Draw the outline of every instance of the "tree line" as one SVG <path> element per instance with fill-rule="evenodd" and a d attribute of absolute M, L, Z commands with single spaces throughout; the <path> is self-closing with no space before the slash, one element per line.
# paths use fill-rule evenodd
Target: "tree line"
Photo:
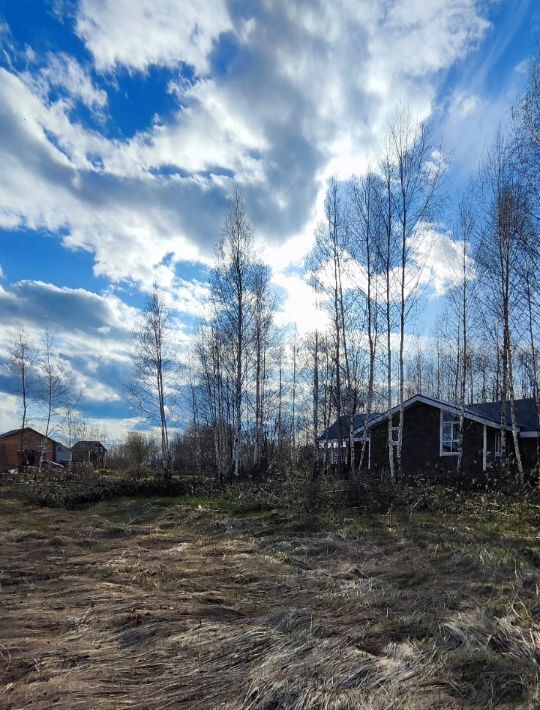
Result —
<path fill-rule="evenodd" d="M 360 412 L 367 416 L 398 406 L 399 427 L 388 418 L 388 470 L 391 481 L 402 478 L 404 400 L 417 392 L 459 404 L 462 435 L 465 405 L 470 402 L 501 401 L 509 404 L 509 422 L 505 405 L 502 424 L 510 426 L 517 476 L 522 482 L 524 473 L 520 457 L 515 402 L 519 397 L 534 397 L 540 421 L 538 377 L 538 317 L 540 286 L 535 276 L 539 263 L 538 209 L 540 138 L 539 59 L 533 60 L 528 87 L 504 131 L 501 127 L 454 211 L 447 268 L 452 280 L 444 310 L 433 332 L 425 339 L 411 334 L 425 307 L 425 270 L 429 255 L 430 230 L 438 229 L 449 203 L 444 184 L 444 156 L 439 146 L 434 145 L 427 125 L 416 122 L 402 109 L 390 123 L 379 161 L 362 174 L 345 182 L 329 181 L 324 207 L 324 219 L 316 230 L 314 245 L 305 266 L 321 310 L 321 327 L 301 338 L 292 331 L 275 326 L 276 302 L 267 266 L 258 258 L 254 233 L 241 194 L 236 190 L 220 238 L 210 282 L 210 313 L 200 324 L 189 366 L 185 399 L 187 426 L 176 445 L 185 447 L 185 466 L 199 472 L 212 472 L 220 479 L 280 471 L 308 460 L 317 476 L 321 463 L 316 436 L 336 420 L 346 422 L 347 455 L 338 447 L 338 471 L 360 473 L 366 466 L 366 434 L 358 461 L 353 458 L 354 416 Z M 502 466 L 509 464 L 507 432 L 502 428 Z M 157 286 L 152 299 L 160 298 Z"/>
<path fill-rule="evenodd" d="M 157 449 L 163 476 L 170 477 L 175 466 L 199 473 L 212 473 L 222 482 L 246 474 L 257 476 L 283 472 L 304 463 L 311 466 L 315 477 L 328 462 L 320 457 L 317 436 L 335 420 L 343 423 L 342 437 L 349 440 L 349 448 L 338 447 L 337 473 L 361 475 L 366 466 L 367 435 L 362 439 L 360 457 L 354 458 L 354 417 L 361 411 L 368 419 L 397 405 L 398 427 L 387 417 L 388 473 L 392 482 L 402 478 L 404 401 L 416 392 L 452 402 L 460 407 L 460 435 L 463 431 L 466 403 L 500 400 L 510 406 L 502 408 L 503 424 L 510 428 L 518 480 L 523 481 L 515 403 L 520 397 L 534 397 L 540 422 L 538 319 L 540 304 L 538 211 L 540 184 L 540 59 L 532 60 L 527 89 L 504 129 L 500 129 L 456 207 L 445 192 L 445 163 L 442 148 L 434 144 L 429 128 L 401 108 L 391 120 L 376 163 L 348 181 L 329 180 L 323 212 L 305 268 L 321 312 L 321 325 L 301 338 L 294 329 L 279 327 L 275 321 L 279 303 L 240 191 L 235 189 L 215 252 L 206 315 L 200 321 L 187 364 L 178 365 L 175 325 L 159 285 L 155 284 L 133 337 L 134 372 L 126 393 L 132 406 L 160 435 Z M 445 309 L 432 332 L 420 338 L 413 333 L 423 314 L 431 237 L 452 210 L 447 273 L 452 283 L 446 296 Z M 19 383 L 24 424 L 31 357 L 22 334 L 11 352 L 11 365 Z M 40 362 L 43 382 L 49 382 L 48 428 L 60 411 L 71 411 L 55 388 L 55 372 L 45 356 Z M 502 427 L 502 466 L 510 465 L 506 427 Z M 145 448 L 144 440 L 130 441 L 135 460 Z"/>

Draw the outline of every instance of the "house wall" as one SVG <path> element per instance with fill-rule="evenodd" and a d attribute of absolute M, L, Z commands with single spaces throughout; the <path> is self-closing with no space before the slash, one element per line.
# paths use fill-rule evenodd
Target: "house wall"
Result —
<path fill-rule="evenodd" d="M 55 442 L 36 432 L 29 430 L 24 433 L 24 450 L 28 452 L 29 458 L 28 465 L 37 465 L 39 461 L 39 457 L 43 443 L 46 444 L 43 460 L 55 460 Z M 14 468 L 22 464 L 19 455 L 21 440 L 20 432 L 8 437 L 0 440 L 0 467 Z"/>
<path fill-rule="evenodd" d="M 68 447 L 61 445 L 57 444 L 56 449 L 56 459 L 55 459 L 57 463 L 66 464 L 72 462 L 72 455 L 71 451 Z"/>
<path fill-rule="evenodd" d="M 520 440 L 520 451 L 522 458 L 524 469 L 529 471 L 534 469 L 538 461 L 538 446 L 540 443 L 539 439 L 535 437 L 531 438 L 527 437 Z"/>
<path fill-rule="evenodd" d="M 338 467 L 339 457 L 339 449 L 335 440 L 329 440 L 325 442 L 319 442 L 318 450 L 319 460 L 322 463 L 334 467 Z M 345 446 L 341 446 L 341 458 L 342 464 L 345 468 L 348 462 L 349 451 L 348 440 Z"/>
<path fill-rule="evenodd" d="M 92 463 L 97 468 L 104 467 L 106 458 L 106 450 L 101 444 L 97 445 L 89 445 L 78 443 L 72 447 L 72 461 L 75 463 Z"/>
<path fill-rule="evenodd" d="M 440 456 L 440 410 L 424 403 L 415 403 L 405 410 L 402 453 L 404 474 L 408 476 L 421 474 L 432 475 L 445 480 L 455 477 L 458 458 L 457 454 Z M 468 477 L 474 477 L 483 474 L 483 424 L 466 419 L 464 425 L 462 471 Z M 371 469 L 376 472 L 389 471 L 387 441 L 387 419 L 371 429 L 372 448 L 371 453 Z M 494 458 L 495 429 L 487 427 L 488 451 L 488 465 Z M 399 426 L 399 411 L 393 417 L 393 426 Z"/>

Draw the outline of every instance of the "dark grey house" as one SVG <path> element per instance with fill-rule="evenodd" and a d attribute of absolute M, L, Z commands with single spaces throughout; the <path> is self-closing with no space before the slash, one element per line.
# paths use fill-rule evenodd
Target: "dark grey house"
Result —
<path fill-rule="evenodd" d="M 72 446 L 72 459 L 73 463 L 90 463 L 96 468 L 101 468 L 105 467 L 107 450 L 103 444 L 100 441 L 91 440 L 87 441 L 80 441 Z"/>
<path fill-rule="evenodd" d="M 515 456 L 509 403 L 494 402 L 465 405 L 463 434 L 460 438 L 460 407 L 451 403 L 420 395 L 415 395 L 404 402 L 404 422 L 402 448 L 403 471 L 408 475 L 431 474 L 441 478 L 451 478 L 456 472 L 458 456 L 461 450 L 463 475 L 474 478 L 498 467 L 501 456 L 502 431 L 505 431 L 507 451 L 511 459 Z M 397 452 L 399 429 L 399 406 L 387 412 L 371 416 L 367 426 L 368 449 L 367 466 L 370 470 L 381 473 L 389 469 L 388 432 L 388 417 L 392 420 L 393 451 Z M 515 401 L 519 448 L 525 470 L 530 472 L 537 467 L 540 438 L 540 428 L 535 399 L 524 399 Z M 319 437 L 319 446 L 324 446 L 326 442 L 331 442 L 329 449 L 337 451 L 339 432 L 344 430 L 348 439 L 348 419 L 346 425 L 336 422 Z M 355 424 L 355 455 L 358 460 L 366 422 L 360 418 Z"/>
<path fill-rule="evenodd" d="M 350 417 L 347 415 L 343 415 L 317 437 L 319 449 L 319 459 L 331 465 L 337 465 L 339 460 L 339 450 L 341 445 L 341 458 L 342 462 L 347 462 L 349 454 L 349 429 Z M 355 442 L 355 455 L 359 455 L 359 447 L 361 446 L 362 436 L 355 433 L 362 431 L 366 420 L 366 413 L 355 415 L 354 420 Z M 370 422 L 380 415 L 376 413 L 371 413 L 369 417 Z"/>

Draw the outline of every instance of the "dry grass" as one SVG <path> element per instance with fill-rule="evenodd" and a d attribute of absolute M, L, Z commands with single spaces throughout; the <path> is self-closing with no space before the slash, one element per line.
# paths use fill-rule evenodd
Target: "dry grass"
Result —
<path fill-rule="evenodd" d="M 316 533 L 302 533 L 297 522 L 278 513 L 242 518 L 173 502 L 120 500 L 79 511 L 22 508 L 16 500 L 0 502 L 0 706 L 4 708 L 214 708 L 283 710 L 389 708 L 539 707 L 538 676 L 540 656 L 540 579 L 531 552 L 537 543 L 535 525 L 515 525 L 515 519 L 466 517 L 439 519 L 419 516 L 405 522 L 385 516 L 335 521 Z"/>

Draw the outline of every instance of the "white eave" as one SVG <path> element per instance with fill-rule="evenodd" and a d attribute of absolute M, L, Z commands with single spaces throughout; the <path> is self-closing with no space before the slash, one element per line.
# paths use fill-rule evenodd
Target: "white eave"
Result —
<path fill-rule="evenodd" d="M 461 411 L 460 407 L 443 401 L 421 395 L 415 395 L 403 403 L 404 410 L 417 403 L 421 403 L 455 415 L 460 415 Z M 465 418 L 497 429 L 503 429 L 502 425 L 498 422 L 469 411 L 465 408 L 464 414 Z M 368 422 L 368 428 L 380 423 L 388 419 L 390 414 L 392 416 L 399 411 L 399 405 L 395 405 L 390 411 L 376 416 Z M 540 432 L 523 432 L 519 436 L 540 436 Z M 355 438 L 362 432 L 364 427 L 360 427 L 354 431 Z M 508 431 L 512 430 L 512 426 L 506 425 L 504 428 Z"/>

